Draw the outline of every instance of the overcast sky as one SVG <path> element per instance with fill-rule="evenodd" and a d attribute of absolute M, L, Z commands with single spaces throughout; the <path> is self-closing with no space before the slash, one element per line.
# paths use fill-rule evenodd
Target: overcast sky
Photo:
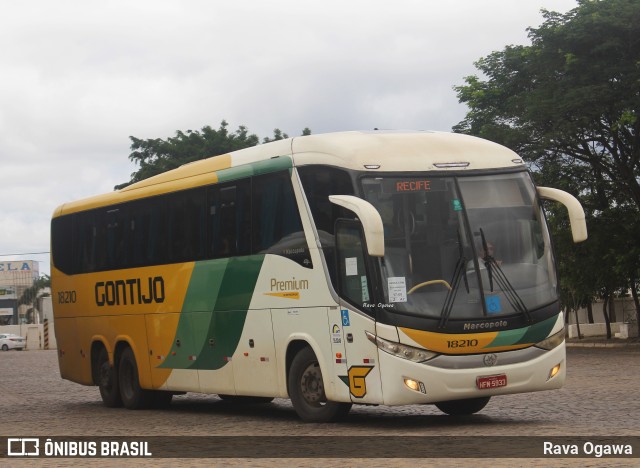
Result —
<path fill-rule="evenodd" d="M 67 201 L 112 190 L 114 185 L 127 181 L 136 168 L 128 159 L 131 135 L 141 138 L 168 138 L 177 130 L 199 129 L 206 125 L 216 127 L 225 118 L 233 131 L 241 124 L 263 139 L 277 127 L 294 137 L 306 126 L 314 133 L 378 128 L 395 129 L 449 130 L 465 116 L 466 108 L 457 102 L 453 86 L 463 84 L 463 77 L 476 73 L 473 62 L 510 44 L 528 44 L 526 27 L 537 27 L 542 21 L 541 9 L 565 12 L 577 6 L 575 0 L 340 0 L 252 0 L 131 0 L 121 1 L 65 0 L 29 0 L 21 2 L 3 1 L 0 22 L 0 142 L 2 221 L 0 232 L 0 262 L 23 258 L 41 260 L 40 271 L 49 274 L 48 255 L 3 256 L 7 254 L 49 251 L 49 220 L 55 207 Z"/>

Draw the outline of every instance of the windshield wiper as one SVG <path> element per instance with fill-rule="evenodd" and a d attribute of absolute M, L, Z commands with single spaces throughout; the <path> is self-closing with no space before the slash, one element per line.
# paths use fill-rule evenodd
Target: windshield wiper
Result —
<path fill-rule="evenodd" d="M 480 227 L 481 240 L 485 255 L 482 259 L 484 261 L 488 276 L 490 285 L 490 291 L 493 292 L 494 288 L 493 289 L 494 272 L 495 274 L 495 281 L 503 292 L 508 301 L 515 311 L 525 316 L 528 322 L 532 321 L 531 315 L 526 306 L 510 282 L 498 263 L 493 256 L 489 254 L 489 250 L 483 230 Z"/>
<path fill-rule="evenodd" d="M 460 255 L 455 267 L 453 277 L 451 283 L 451 288 L 448 292 L 441 313 L 439 324 L 439 328 L 445 327 L 451 313 L 461 278 L 464 279 L 465 287 L 468 294 L 470 292 L 466 270 L 467 259 L 465 258 L 460 235 L 460 230 L 458 230 L 458 237 L 459 253 Z"/>

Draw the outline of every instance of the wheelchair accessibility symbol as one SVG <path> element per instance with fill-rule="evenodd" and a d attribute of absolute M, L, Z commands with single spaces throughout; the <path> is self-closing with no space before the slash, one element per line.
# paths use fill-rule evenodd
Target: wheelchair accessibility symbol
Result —
<path fill-rule="evenodd" d="M 341 311 L 342 323 L 343 327 L 346 326 L 350 326 L 349 312 L 345 309 L 342 309 Z"/>
<path fill-rule="evenodd" d="M 501 312 L 502 310 L 501 306 L 500 297 L 498 296 L 485 296 L 485 300 L 487 312 L 489 314 L 496 314 Z"/>

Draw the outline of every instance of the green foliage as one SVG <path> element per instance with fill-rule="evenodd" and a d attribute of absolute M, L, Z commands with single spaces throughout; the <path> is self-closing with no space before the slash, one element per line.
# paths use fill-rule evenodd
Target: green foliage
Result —
<path fill-rule="evenodd" d="M 207 125 L 198 131 L 189 130 L 185 132 L 178 130 L 174 137 L 163 139 L 157 138 L 144 140 L 130 135 L 132 153 L 128 157 L 139 166 L 138 170 L 131 174 L 130 181 L 116 186 L 115 189 L 120 189 L 129 185 L 194 161 L 227 153 L 259 144 L 260 140 L 255 134 L 250 134 L 245 126 L 239 126 L 235 132 L 229 132 L 227 123 L 224 119 L 217 130 Z M 264 138 L 263 143 L 289 138 L 287 134 L 276 128 L 273 138 Z M 303 131 L 303 135 L 307 135 L 312 132 L 306 127 Z"/>
<path fill-rule="evenodd" d="M 547 210 L 558 253 L 564 303 L 571 308 L 583 305 L 597 295 L 608 294 L 638 282 L 640 263 L 640 250 L 637 246 L 640 229 L 640 2 L 636 0 L 578 0 L 578 7 L 565 14 L 543 10 L 544 22 L 539 28 L 529 28 L 530 46 L 508 46 L 477 61 L 475 65 L 482 75 L 465 77 L 465 85 L 455 87 L 459 100 L 469 107 L 467 117 L 454 127 L 454 131 L 472 134 L 506 145 L 520 154 L 530 165 L 537 183 L 563 189 L 579 197 L 587 214 L 589 240 L 583 245 L 574 245 L 570 239 L 566 214 L 557 207 L 549 205 Z"/>
<path fill-rule="evenodd" d="M 51 287 L 51 281 L 50 276 L 46 275 L 42 275 L 34 281 L 32 286 L 24 290 L 22 294 L 18 300 L 18 305 L 34 305 L 39 297 L 49 296 L 49 293 L 41 293 L 41 290 Z"/>
<path fill-rule="evenodd" d="M 543 169 L 547 163 L 562 160 L 565 165 L 585 166 L 591 170 L 592 176 L 601 180 L 599 189 L 615 189 L 615 202 L 630 201 L 640 208 L 640 15 L 640 3 L 636 0 L 581 0 L 577 8 L 565 14 L 543 11 L 545 22 L 538 28 L 529 28 L 530 46 L 509 46 L 478 61 L 475 65 L 487 79 L 472 76 L 465 78 L 466 85 L 455 87 L 459 100 L 470 107 L 464 120 L 454 127 L 455 131 L 473 134 L 507 145 L 518 152 L 538 168 Z"/>
<path fill-rule="evenodd" d="M 263 143 L 267 143 L 284 139 L 289 138 L 289 136 L 285 133 L 283 133 L 280 129 L 276 128 L 275 130 L 274 128 L 274 134 L 273 138 L 266 137 L 263 139 Z"/>

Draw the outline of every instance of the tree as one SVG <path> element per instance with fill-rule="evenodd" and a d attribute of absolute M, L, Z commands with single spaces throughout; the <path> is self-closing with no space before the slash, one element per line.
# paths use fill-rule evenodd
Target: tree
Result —
<path fill-rule="evenodd" d="M 283 133 L 280 129 L 276 128 L 273 132 L 274 132 L 274 137 L 272 138 L 266 137 L 263 139 L 263 143 L 266 143 L 284 139 L 289 138 L 289 136 L 285 133 Z M 305 127 L 302 132 L 301 136 L 306 136 L 311 134 L 311 130 L 307 127 Z"/>
<path fill-rule="evenodd" d="M 44 292 L 42 291 L 51 287 L 51 280 L 49 275 L 42 275 L 34 281 L 32 286 L 24 290 L 18 300 L 18 306 L 23 305 L 31 306 L 27 312 L 29 323 L 34 323 L 35 319 L 34 315 L 37 310 L 38 298 L 51 296 L 49 292 Z"/>
<path fill-rule="evenodd" d="M 132 153 L 128 157 L 139 166 L 138 170 L 131 174 L 130 181 L 116 186 L 115 189 L 121 189 L 131 184 L 178 167 L 187 163 L 257 145 L 261 140 L 254 134 L 250 134 L 245 126 L 239 126 L 235 132 L 229 132 L 227 123 L 224 119 L 217 130 L 205 125 L 200 131 L 176 131 L 175 136 L 166 139 L 157 138 L 144 140 L 130 135 Z M 273 141 L 288 138 L 287 134 L 275 128 L 273 139 L 265 138 L 263 142 Z M 309 129 L 305 128 L 302 135 L 311 134 Z"/>
<path fill-rule="evenodd" d="M 30 305 L 34 304 L 36 300 L 40 297 L 47 297 L 51 294 L 44 292 L 40 292 L 43 290 L 51 287 L 51 280 L 49 275 L 43 275 L 38 278 L 34 280 L 33 285 L 25 289 L 18 300 L 18 306 L 23 305 Z"/>
<path fill-rule="evenodd" d="M 634 298 L 638 296 L 640 249 L 636 248 L 640 225 L 640 3 L 636 0 L 578 0 L 578 7 L 565 14 L 543 10 L 544 21 L 540 28 L 529 28 L 530 45 L 507 47 L 475 62 L 483 77 L 471 76 L 465 78 L 465 85 L 455 87 L 459 100 L 470 108 L 466 116 L 453 130 L 476 135 L 509 146 L 528 161 L 538 183 L 557 187 L 579 196 L 587 213 L 590 238 L 586 246 L 573 246 L 561 239 L 568 225 L 564 214 L 551 210 L 549 217 L 559 253 L 564 302 L 572 298 L 579 303 L 597 294 L 609 297 L 617 290 L 631 286 Z M 636 301 L 638 320 L 640 325 L 640 305 Z"/>
<path fill-rule="evenodd" d="M 275 130 L 274 128 L 274 137 L 272 138 L 266 137 L 263 139 L 263 143 L 267 143 L 284 139 L 289 138 L 288 134 L 282 132 L 280 129 L 276 128 Z"/>
<path fill-rule="evenodd" d="M 615 190 L 611 202 L 630 202 L 640 209 L 640 3 L 636 0 L 578 0 L 578 7 L 565 14 L 543 10 L 544 22 L 538 29 L 529 28 L 530 46 L 509 46 L 476 62 L 476 66 L 487 78 L 472 76 L 465 78 L 466 85 L 455 87 L 459 100 L 467 104 L 470 109 L 465 119 L 454 127 L 455 131 L 473 134 L 506 144 L 543 171 L 548 162 L 555 163 L 562 160 L 565 170 L 573 166 L 584 172 L 589 172 L 598 183 L 597 191 Z"/>

